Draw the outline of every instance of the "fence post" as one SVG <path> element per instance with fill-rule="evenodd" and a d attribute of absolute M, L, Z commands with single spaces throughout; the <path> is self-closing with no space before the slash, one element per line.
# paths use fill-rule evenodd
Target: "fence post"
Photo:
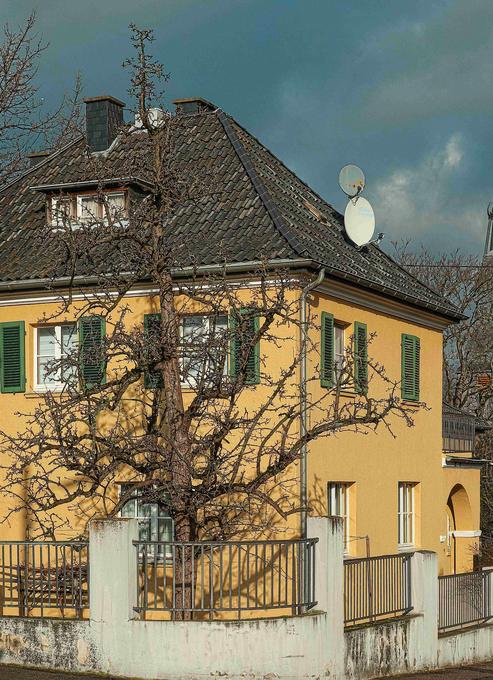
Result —
<path fill-rule="evenodd" d="M 429 551 L 417 551 L 411 557 L 411 603 L 413 607 L 412 613 L 418 615 L 411 622 L 409 645 L 409 658 L 416 658 L 416 669 L 425 668 L 433 668 L 437 665 L 438 642 L 438 563 L 436 553 Z"/>
<path fill-rule="evenodd" d="M 309 517 L 307 524 L 307 534 L 309 538 L 319 537 L 319 541 L 316 546 L 315 595 L 317 602 L 317 608 L 326 612 L 327 630 L 326 647 L 324 651 L 327 661 L 326 675 L 336 678 L 345 678 L 344 669 L 344 574 L 343 551 L 343 519 L 335 517 Z"/>
<path fill-rule="evenodd" d="M 90 621 L 101 623 L 121 623 L 138 617 L 134 609 L 137 604 L 137 564 L 136 549 L 132 542 L 138 538 L 138 521 L 134 519 L 117 518 L 119 519 L 92 520 L 89 527 L 90 589 Z"/>

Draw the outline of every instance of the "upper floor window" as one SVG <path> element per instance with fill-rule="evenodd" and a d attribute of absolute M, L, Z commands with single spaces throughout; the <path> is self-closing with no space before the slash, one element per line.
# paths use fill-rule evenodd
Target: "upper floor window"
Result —
<path fill-rule="evenodd" d="M 408 334 L 402 334 L 401 341 L 402 367 L 401 394 L 403 399 L 411 401 L 419 401 L 420 395 L 420 341 L 419 337 Z"/>
<path fill-rule="evenodd" d="M 82 195 L 77 197 L 77 217 L 79 221 L 86 223 L 92 223 L 112 221 L 117 220 L 125 216 L 125 196 L 123 192 L 113 192 L 104 194 L 104 199 L 98 195 Z"/>
<path fill-rule="evenodd" d="M 321 317 L 320 373 L 321 386 L 331 388 L 337 385 L 348 388 L 353 388 L 360 392 L 365 392 L 368 384 L 368 376 L 367 329 L 366 324 L 356 321 L 350 330 L 349 324 L 333 320 L 334 316 L 327 312 L 322 312 Z M 349 353 L 347 331 L 352 330 L 351 337 L 353 347 L 354 361 L 348 361 Z M 353 368 L 353 376 L 350 370 L 351 364 Z"/>
<path fill-rule="evenodd" d="M 82 223 L 86 224 L 107 223 L 127 218 L 126 201 L 126 194 L 122 191 L 106 192 L 102 195 L 98 194 L 85 194 L 69 196 L 55 196 L 50 199 L 51 225 L 62 226 L 68 225 L 73 228 Z"/>
<path fill-rule="evenodd" d="M 208 315 L 193 315 L 184 317 L 181 325 L 182 347 L 182 381 L 190 387 L 196 386 L 203 378 L 207 382 L 211 382 L 216 378 L 227 373 L 228 363 L 228 348 L 227 341 L 228 319 L 227 315 L 212 316 Z"/>
<path fill-rule="evenodd" d="M 345 362 L 345 328 L 343 325 L 336 322 L 334 325 L 334 380 L 337 381 L 342 374 Z"/>
<path fill-rule="evenodd" d="M 36 389 L 45 389 L 60 388 L 69 381 L 76 371 L 76 366 L 68 359 L 75 350 L 77 342 L 77 327 L 75 323 L 39 327 L 35 328 L 35 385 Z"/>

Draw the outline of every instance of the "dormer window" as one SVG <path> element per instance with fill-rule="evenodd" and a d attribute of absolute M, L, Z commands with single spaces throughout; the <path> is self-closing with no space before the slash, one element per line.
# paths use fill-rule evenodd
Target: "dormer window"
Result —
<path fill-rule="evenodd" d="M 51 198 L 50 209 L 50 223 L 55 226 L 62 226 L 67 225 L 75 228 L 81 224 L 113 223 L 127 218 L 125 191 L 114 191 L 101 194 L 93 194 L 89 193 L 69 196 L 56 196 Z"/>
<path fill-rule="evenodd" d="M 69 223 L 73 216 L 73 202 L 71 198 L 67 197 L 55 197 L 51 199 L 51 224 L 59 226 Z"/>
<path fill-rule="evenodd" d="M 97 195 L 77 196 L 77 221 L 85 223 L 95 223 L 100 221 L 100 203 Z"/>

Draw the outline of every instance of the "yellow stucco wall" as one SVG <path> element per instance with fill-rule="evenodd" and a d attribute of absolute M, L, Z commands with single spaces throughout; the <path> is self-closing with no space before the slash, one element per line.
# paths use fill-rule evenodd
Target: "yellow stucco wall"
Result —
<path fill-rule="evenodd" d="M 420 399 L 426 403 L 428 410 L 416 413 L 414 427 L 409 428 L 402 420 L 390 420 L 395 439 L 384 427 L 365 435 L 347 432 L 311 443 L 308 459 L 308 491 L 313 514 L 325 514 L 327 510 L 327 482 L 350 482 L 350 539 L 348 548 L 349 556 L 365 556 L 368 544 L 372 555 L 395 553 L 398 549 L 398 482 L 415 482 L 415 548 L 437 551 L 441 573 L 450 572 L 450 559 L 447 554 L 445 537 L 447 532 L 446 510 L 449 493 L 457 483 L 465 487 L 471 506 L 468 530 L 479 529 L 479 471 L 461 468 L 447 469 L 442 468 L 442 332 L 414 322 L 356 304 L 338 300 L 322 294 L 316 297 L 313 309 L 318 316 L 323 311 L 332 313 L 336 321 L 348 323 L 347 335 L 352 334 L 354 321 L 367 323 L 368 334 L 376 334 L 369 347 L 369 356 L 383 363 L 389 379 L 401 380 L 401 333 L 417 335 L 421 342 L 421 366 Z M 471 539 L 456 539 L 469 548 L 461 552 L 458 563 L 461 570 L 472 567 Z M 318 384 L 314 393 L 317 397 L 323 389 Z"/>
<path fill-rule="evenodd" d="M 369 354 L 383 364 L 389 377 L 398 381 L 401 374 L 401 333 L 411 333 L 421 338 L 421 397 L 429 409 L 416 414 L 414 427 L 408 428 L 403 421 L 391 421 L 394 437 L 381 426 L 377 433 L 361 434 L 348 432 L 322 439 L 310 445 L 307 470 L 308 490 L 311 515 L 327 514 L 327 483 L 331 481 L 350 482 L 350 511 L 351 519 L 349 552 L 351 556 L 362 556 L 366 553 L 368 536 L 371 555 L 397 552 L 397 499 L 399 481 L 416 483 L 415 504 L 416 548 L 436 551 L 440 559 L 440 569 L 445 573 L 449 572 L 451 562 L 446 543 L 440 541 L 446 534 L 446 511 L 448 495 L 459 484 L 466 490 L 471 507 L 468 530 L 476 530 L 479 526 L 479 474 L 477 470 L 447 469 L 442 468 L 442 333 L 423 322 L 400 319 L 389 304 L 388 312 L 372 309 L 365 304 L 342 301 L 325 292 L 311 296 L 310 309 L 318 321 L 322 311 L 332 312 L 336 320 L 350 324 L 346 333 L 351 333 L 353 322 L 358 321 L 368 324 L 368 334 L 377 333 L 369 348 Z M 56 303 L 29 301 L 26 293 L 26 304 L 19 304 L 19 294 L 15 303 L 13 294 L 8 298 L 0 298 L 0 321 L 26 321 L 26 394 L 0 394 L 1 428 L 11 432 L 17 431 L 24 420 L 15 413 L 30 411 L 39 400 L 33 389 L 34 349 L 34 326 L 57 309 Z M 284 340 L 278 348 L 269 348 L 266 358 L 271 373 L 275 375 L 292 358 L 300 346 L 297 331 L 287 328 L 283 330 Z M 155 311 L 148 296 L 129 298 L 131 311 L 126 323 L 141 323 L 145 312 Z M 17 514 L 10 527 L 0 525 L 0 536 L 5 539 L 20 539 L 25 537 L 25 517 Z M 460 568 L 469 568 L 472 560 L 472 550 L 460 548 Z M 317 352 L 309 354 L 308 375 L 313 375 L 319 363 Z M 264 393 L 264 387 L 260 386 L 248 390 L 246 399 L 255 400 Z M 288 522 L 290 533 L 299 531 L 299 520 L 292 515 Z M 299 466 L 295 465 L 289 474 L 294 480 L 299 480 Z M 313 396 L 318 397 L 322 389 L 318 381 L 313 386 Z M 300 495 L 297 481 L 292 485 L 293 493 Z M 474 543 L 461 538 L 461 545 Z M 71 321 L 70 315 L 56 321 Z M 312 340 L 319 345 L 319 333 Z"/>

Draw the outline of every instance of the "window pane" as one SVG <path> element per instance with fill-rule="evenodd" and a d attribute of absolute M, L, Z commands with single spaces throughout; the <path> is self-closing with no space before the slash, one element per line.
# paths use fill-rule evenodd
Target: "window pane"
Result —
<path fill-rule="evenodd" d="M 183 319 L 183 337 L 184 341 L 197 340 L 205 335 L 206 327 L 206 317 L 200 316 L 188 316 Z"/>
<path fill-rule="evenodd" d="M 77 369 L 75 362 L 73 364 L 63 359 L 74 354 L 76 349 L 77 333 L 76 324 L 70 324 L 61 326 L 61 334 L 62 376 L 62 382 L 68 382 L 70 378 L 76 375 Z"/>
<path fill-rule="evenodd" d="M 45 328 L 38 328 L 38 355 L 41 356 L 55 358 L 56 338 L 56 331 L 55 327 L 49 327 Z"/>
<path fill-rule="evenodd" d="M 68 325 L 63 325 L 61 329 L 62 350 L 62 354 L 70 354 L 75 347 L 77 338 L 76 327 L 75 323 Z"/>
<path fill-rule="evenodd" d="M 110 193 L 105 196 L 105 200 L 104 213 L 106 219 L 106 210 L 108 211 L 112 219 L 118 219 L 124 216 L 125 201 L 123 193 Z"/>
<path fill-rule="evenodd" d="M 57 344 L 56 337 L 56 327 L 47 327 L 45 328 L 38 328 L 37 337 L 37 376 L 38 384 L 43 385 L 52 385 L 59 382 L 59 370 L 53 370 L 53 363 L 56 357 Z"/>
<path fill-rule="evenodd" d="M 98 220 L 98 216 L 99 214 L 98 210 L 99 206 L 97 196 L 80 196 L 79 211 L 79 218 L 84 221 L 90 222 L 94 222 Z"/>
<path fill-rule="evenodd" d="M 120 513 L 122 517 L 128 518 L 132 518 L 136 517 L 136 512 L 135 505 L 136 501 L 132 499 L 132 500 L 127 501 L 127 503 L 122 508 Z M 124 493 L 123 489 L 121 493 Z"/>
<path fill-rule="evenodd" d="M 173 523 L 171 518 L 166 517 L 164 518 L 158 518 L 158 540 L 160 541 L 171 542 L 173 539 Z"/>
<path fill-rule="evenodd" d="M 336 325 L 334 328 L 334 359 L 336 378 L 340 375 L 342 371 L 344 366 L 345 350 L 345 335 L 344 328 Z"/>
<path fill-rule="evenodd" d="M 63 225 L 71 216 L 71 199 L 67 198 L 57 198 L 52 200 L 52 224 Z"/>
<path fill-rule="evenodd" d="M 38 384 L 43 385 L 50 385 L 57 384 L 58 380 L 57 371 L 53 370 L 53 359 L 49 358 L 38 358 L 37 365 Z"/>
<path fill-rule="evenodd" d="M 143 541 L 147 541 L 151 540 L 150 535 L 150 521 L 148 520 L 140 520 L 139 523 L 139 540 Z"/>

